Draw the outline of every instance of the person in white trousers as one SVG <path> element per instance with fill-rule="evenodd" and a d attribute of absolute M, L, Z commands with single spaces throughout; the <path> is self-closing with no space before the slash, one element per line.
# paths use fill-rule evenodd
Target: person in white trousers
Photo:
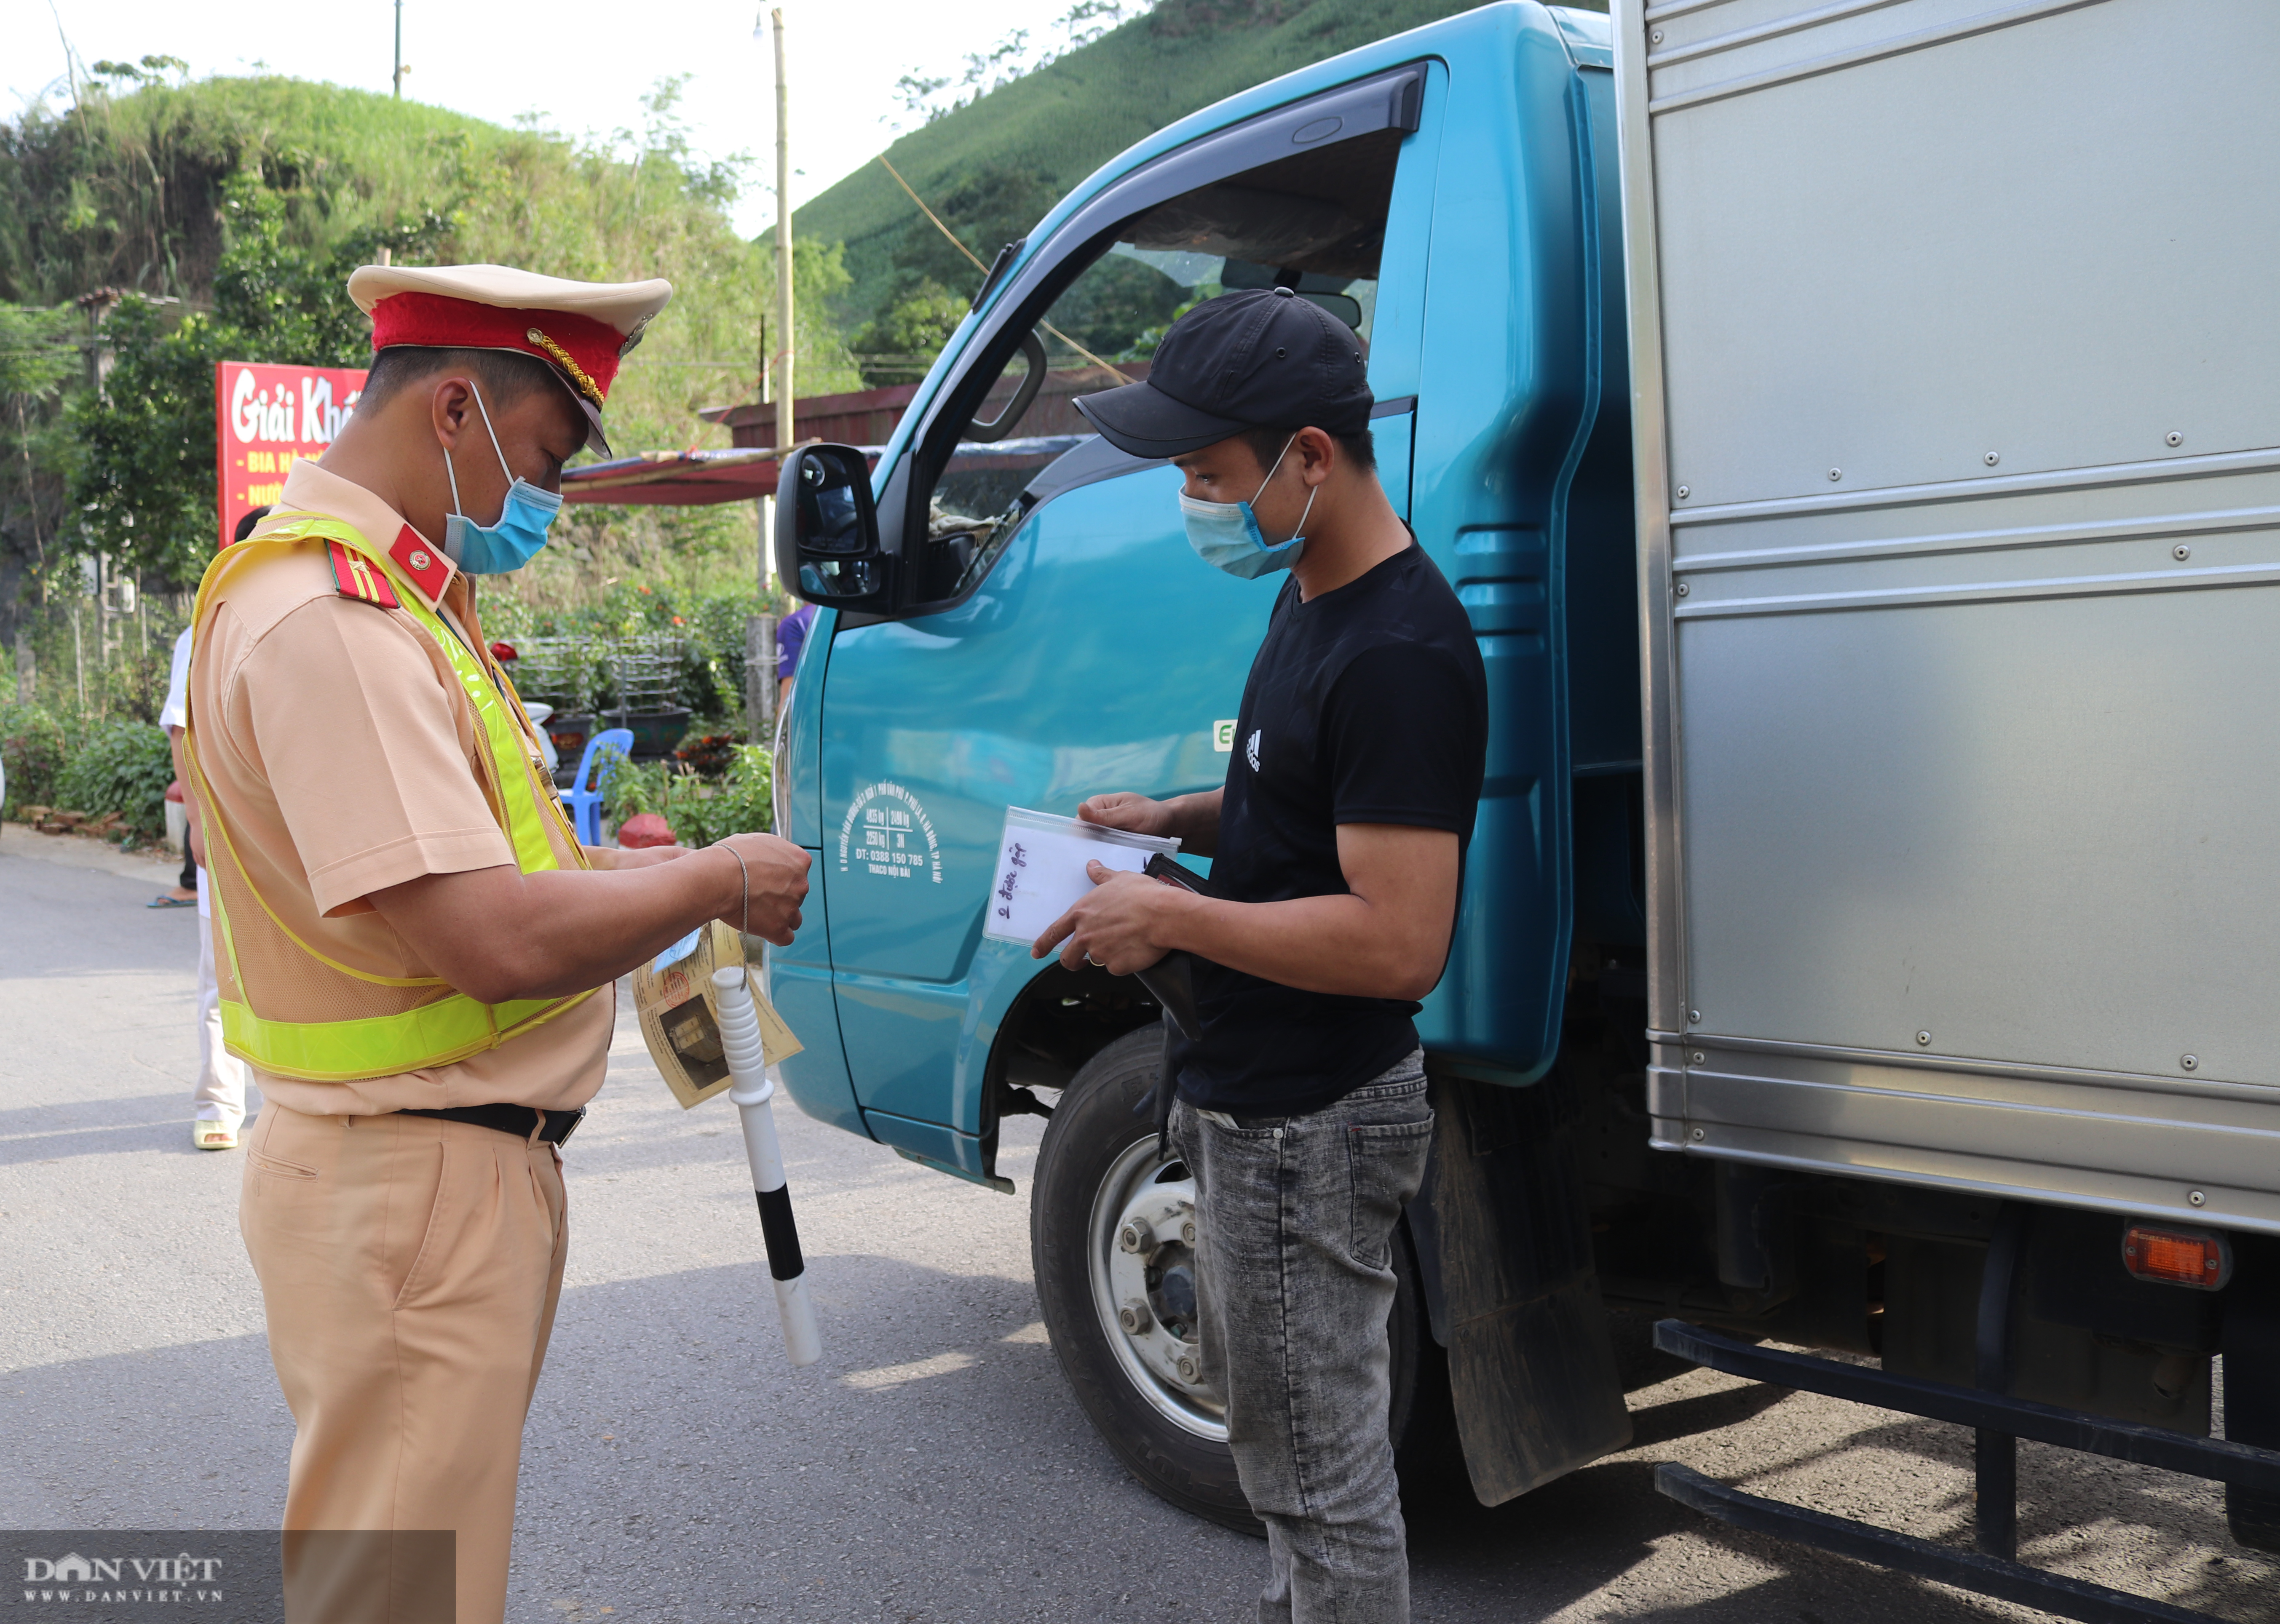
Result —
<path fill-rule="evenodd" d="M 186 842 L 196 865 L 199 954 L 197 1002 L 200 1071 L 194 1096 L 193 1144 L 200 1150 L 222 1151 L 236 1148 L 247 1109 L 248 1067 L 226 1050 L 223 1040 L 211 922 L 208 878 L 195 797 L 185 797 Z M 190 659 L 191 631 L 186 627 L 178 638 L 173 654 L 169 692 L 159 719 L 170 739 L 177 779 L 182 778 L 181 739 L 187 720 L 185 691 Z"/>

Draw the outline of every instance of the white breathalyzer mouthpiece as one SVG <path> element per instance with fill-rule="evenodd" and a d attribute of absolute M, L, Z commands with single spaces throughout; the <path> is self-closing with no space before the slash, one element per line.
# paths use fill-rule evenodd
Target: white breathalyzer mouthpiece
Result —
<path fill-rule="evenodd" d="M 760 1028 L 743 966 L 716 969 L 712 977 L 721 1047 L 733 1082 L 728 1097 L 738 1108 L 790 1362 L 797 1368 L 815 1362 L 820 1356 L 820 1336 L 813 1303 L 806 1290 L 804 1265 L 771 1104 L 775 1087 L 766 1065 Z"/>

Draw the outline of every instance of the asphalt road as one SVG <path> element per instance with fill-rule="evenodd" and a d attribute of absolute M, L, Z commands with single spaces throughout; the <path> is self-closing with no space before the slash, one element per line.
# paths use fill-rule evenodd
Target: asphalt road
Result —
<path fill-rule="evenodd" d="M 622 1015 L 610 1083 L 569 1151 L 574 1243 L 554 1344 L 528 1429 L 510 1617 L 520 1624 L 636 1620 L 1250 1620 L 1264 1547 L 1161 1505 L 1122 1473 L 1070 1401 L 1039 1323 L 1028 1266 L 1025 1197 L 1039 1123 L 1017 1123 L 1003 1161 L 1025 1194 L 1013 1199 L 947 1179 L 787 1110 L 778 1112 L 824 1335 L 824 1361 L 796 1374 L 784 1362 L 731 1107 L 676 1108 Z M 273 1526 L 292 1428 L 266 1359 L 258 1296 L 235 1228 L 239 1158 L 189 1147 L 195 914 L 142 911 L 161 869 L 123 874 L 49 861 L 55 844 L 11 826 L 0 839 L 0 1527 L 181 1528 Z M 1722 1481 L 1934 1538 L 1968 1543 L 1968 1439 L 1961 1431 L 1668 1366 L 1635 1393 L 1636 1446 L 1503 1508 L 1428 1495 L 1410 1507 L 1418 1620 L 1958 1624 L 2042 1616 L 1722 1528 L 1652 1492 L 1653 1463 L 1680 1459 Z M 2225 1540 L 2218 1494 L 2195 1482 L 2022 1445 L 2022 1547 L 2029 1560 L 2243 1621 L 2280 1619 L 2280 1564 Z"/>

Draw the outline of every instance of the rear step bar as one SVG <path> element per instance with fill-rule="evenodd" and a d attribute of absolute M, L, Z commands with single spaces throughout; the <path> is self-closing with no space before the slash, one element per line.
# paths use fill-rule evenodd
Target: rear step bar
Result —
<path fill-rule="evenodd" d="M 2015 1440 L 2022 1437 L 2229 1483 L 2262 1494 L 2280 1494 L 2280 1452 L 2224 1440 L 2201 1438 L 2007 1397 L 1999 1391 L 1963 1388 L 1758 1346 L 1675 1320 L 1655 1326 L 1655 1346 L 1696 1364 L 1743 1378 L 1972 1428 L 1976 1431 L 1977 1551 L 1964 1551 L 1736 1490 L 1673 1463 L 1657 1467 L 1657 1491 L 1727 1523 L 2091 1624 L 2221 1624 L 2213 1616 L 2030 1567 L 2015 1561 Z M 1982 1378 L 2006 1362 L 2007 1349 L 1982 1343 Z"/>
<path fill-rule="evenodd" d="M 1737 1528 L 1779 1537 L 1937 1582 L 2091 1624 L 2220 1624 L 2212 1617 L 1978 1552 L 1944 1546 L 1874 1526 L 1744 1493 L 1674 1463 L 1657 1466 L 1654 1487 L 1663 1495 Z"/>

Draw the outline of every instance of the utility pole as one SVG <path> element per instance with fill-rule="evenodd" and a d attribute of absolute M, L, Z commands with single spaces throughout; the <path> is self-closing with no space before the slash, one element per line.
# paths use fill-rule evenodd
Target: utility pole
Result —
<path fill-rule="evenodd" d="M 395 41 L 392 81 L 394 99 L 401 99 L 402 81 L 405 72 L 402 53 L 402 23 L 403 0 L 395 0 Z"/>
<path fill-rule="evenodd" d="M 772 561 L 773 497 L 764 496 L 754 499 L 757 525 L 757 588 L 765 594 L 773 574 Z M 770 381 L 772 369 L 768 335 L 768 312 L 765 305 L 760 312 L 757 365 L 757 401 L 762 404 L 772 404 Z M 754 623 L 748 620 L 748 645 L 754 635 Z M 748 702 L 747 718 L 758 713 Z M 772 663 L 767 674 L 772 681 L 774 673 Z"/>
<path fill-rule="evenodd" d="M 795 442 L 794 404 L 794 313 L 792 212 L 790 195 L 791 176 L 788 128 L 789 102 L 783 11 L 780 6 L 772 9 L 776 92 L 776 198 L 778 210 L 775 235 L 777 327 L 780 350 L 773 376 L 778 450 L 788 450 Z"/>

